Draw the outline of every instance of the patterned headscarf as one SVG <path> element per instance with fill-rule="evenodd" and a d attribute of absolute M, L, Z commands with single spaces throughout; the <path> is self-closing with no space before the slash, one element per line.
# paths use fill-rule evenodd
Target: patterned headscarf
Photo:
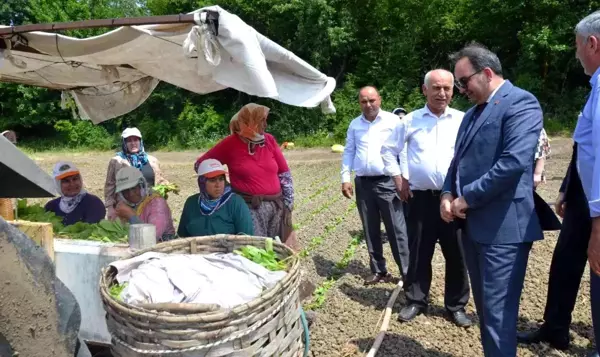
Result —
<path fill-rule="evenodd" d="M 138 153 L 130 153 L 127 148 L 126 139 L 128 138 L 122 138 L 122 150 L 116 154 L 122 158 L 128 160 L 132 167 L 134 167 L 141 171 L 142 167 L 148 163 L 148 156 L 145 151 L 142 138 L 140 136 L 140 145 Z"/>
<path fill-rule="evenodd" d="M 259 132 L 259 128 L 263 122 L 267 120 L 270 109 L 266 106 L 250 103 L 241 108 L 232 118 L 230 122 L 230 131 L 237 134 L 249 142 L 256 145 L 260 145 L 264 144 L 264 134 Z"/>
<path fill-rule="evenodd" d="M 224 192 L 220 197 L 216 199 L 212 199 L 208 194 L 206 190 L 206 183 L 208 179 L 204 176 L 198 176 L 198 183 L 200 191 L 199 202 L 201 214 L 206 216 L 210 216 L 225 204 L 230 198 L 233 193 L 230 186 L 228 182 L 225 182 Z"/>
<path fill-rule="evenodd" d="M 65 196 L 62 191 L 61 182 L 62 180 L 75 175 L 80 175 L 80 172 L 74 164 L 70 162 L 66 161 L 59 161 L 55 166 L 53 170 L 53 175 L 55 180 L 55 184 L 58 192 L 61 196 L 59 203 L 60 210 L 66 214 L 72 213 L 85 196 L 88 192 L 82 187 L 80 191 L 77 195 L 71 197 Z"/>

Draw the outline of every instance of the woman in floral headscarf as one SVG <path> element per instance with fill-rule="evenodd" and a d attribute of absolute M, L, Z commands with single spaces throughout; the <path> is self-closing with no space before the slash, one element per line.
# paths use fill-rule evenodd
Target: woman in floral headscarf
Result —
<path fill-rule="evenodd" d="M 136 128 L 126 128 L 122 133 L 122 150 L 115 155 L 109 163 L 104 190 L 105 204 L 108 219 L 113 220 L 117 217 L 115 207 L 118 201 L 118 197 L 115 191 L 116 185 L 116 176 L 118 171 L 122 168 L 128 166 L 134 167 L 139 170 L 142 174 L 149 187 L 152 187 L 159 184 L 168 184 L 160 169 L 158 160 L 153 156 L 146 153 L 144 147 L 141 132 Z"/>
<path fill-rule="evenodd" d="M 254 227 L 254 234 L 258 236 L 272 237 L 279 236 L 284 243 L 293 249 L 300 249 L 292 227 L 292 213 L 294 201 L 294 192 L 292 178 L 290 170 L 278 144 L 273 136 L 265 132 L 269 107 L 251 103 L 241 108 L 232 118 L 230 124 L 231 134 L 222 140 L 206 153 L 197 159 L 194 168 L 196 172 L 200 163 L 207 159 L 215 159 L 228 166 L 232 190 L 243 197 L 250 209 Z"/>

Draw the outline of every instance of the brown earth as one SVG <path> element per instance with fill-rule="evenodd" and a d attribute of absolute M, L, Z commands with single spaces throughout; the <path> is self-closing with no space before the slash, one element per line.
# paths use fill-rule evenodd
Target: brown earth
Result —
<path fill-rule="evenodd" d="M 290 164 L 297 189 L 295 223 L 302 222 L 299 228 L 299 240 L 305 247 L 317 236 L 324 240 L 302 262 L 307 278 L 318 285 L 330 276 L 352 238 L 361 232 L 360 219 L 351 201 L 341 197 L 339 177 L 340 155 L 322 149 L 300 150 L 296 149 L 285 152 Z M 370 274 L 366 246 L 359 245 L 353 258 L 329 291 L 322 306 L 317 311 L 319 316 L 311 329 L 311 351 L 314 356 L 359 356 L 369 349 L 376 335 L 379 318 L 395 285 L 391 284 L 365 288 L 361 280 Z M 403 293 L 397 299 L 388 333 L 377 356 L 432 356 L 443 357 L 482 356 L 478 326 L 463 330 L 449 322 L 444 315 L 443 300 L 444 260 L 438 248 L 433 260 L 434 274 L 431 291 L 431 306 L 428 314 L 417 317 L 413 322 L 402 324 L 396 320 L 398 310 L 404 303 Z M 535 327 L 542 317 L 546 298 L 549 266 L 558 233 L 547 233 L 545 240 L 535 243 L 531 253 L 521 302 L 519 328 Z M 589 296 L 589 270 L 585 269 L 571 327 L 572 348 L 564 352 L 554 350 L 545 344 L 519 347 L 518 356 L 585 356 L 593 344 Z M 197 191 L 193 163 L 199 152 L 156 152 L 166 177 L 180 186 L 182 194 L 169 196 L 169 203 L 177 220 L 187 197 Z M 38 154 L 32 155 L 48 173 L 57 160 L 72 160 L 82 171 L 85 184 L 89 191 L 102 197 L 106 169 L 111 153 L 90 153 Z M 547 165 L 547 183 L 538 188 L 540 193 L 549 203 L 554 201 L 571 154 L 571 139 L 555 138 L 551 141 L 552 153 Z M 391 272 L 397 275 L 398 271 L 393 262 L 388 245 L 384 245 Z M 471 300 L 466 311 L 474 316 L 474 306 Z"/>

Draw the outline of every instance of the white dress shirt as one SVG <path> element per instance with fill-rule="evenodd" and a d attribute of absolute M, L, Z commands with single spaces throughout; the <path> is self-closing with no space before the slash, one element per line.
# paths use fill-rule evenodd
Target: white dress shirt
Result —
<path fill-rule="evenodd" d="M 460 183 L 460 177 L 458 165 L 458 161 L 456 164 L 457 165 L 456 176 L 456 188 L 458 197 L 461 197 L 462 195 Z M 486 102 L 487 103 L 489 103 L 493 97 L 505 82 L 505 80 L 503 80 L 497 88 L 491 93 Z M 482 114 L 481 112 L 480 115 Z"/>
<path fill-rule="evenodd" d="M 375 120 L 371 123 L 362 115 L 354 119 L 350 124 L 347 133 L 346 143 L 343 155 L 341 174 L 343 183 L 351 182 L 351 171 L 355 172 L 357 176 L 373 176 L 386 175 L 384 168 L 384 164 L 381 153 L 383 144 L 386 142 L 397 124 L 402 122 L 399 117 L 389 112 L 380 110 Z"/>
<path fill-rule="evenodd" d="M 411 190 L 441 190 L 454 154 L 456 137 L 463 118 L 464 112 L 448 107 L 442 115 L 438 117 L 430 111 L 426 104 L 424 108 L 409 113 L 404 119 L 406 121 L 405 148 L 400 154 L 401 166 L 407 168 L 402 172 L 402 176 L 409 181 Z"/>

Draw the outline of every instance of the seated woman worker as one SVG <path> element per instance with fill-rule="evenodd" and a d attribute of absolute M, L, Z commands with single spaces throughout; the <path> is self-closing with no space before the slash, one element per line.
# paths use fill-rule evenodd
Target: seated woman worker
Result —
<path fill-rule="evenodd" d="M 71 162 L 61 161 L 54 166 L 53 175 L 57 189 L 61 197 L 52 200 L 46 203 L 45 210 L 54 213 L 63 219 L 63 224 L 67 226 L 79 222 L 92 223 L 97 223 L 105 217 L 106 211 L 103 203 L 100 198 L 87 192 L 83 187 L 82 177 L 79 170 Z"/>
<path fill-rule="evenodd" d="M 183 209 L 177 233 L 179 237 L 205 236 L 219 234 L 228 234 L 235 235 L 239 234 L 254 235 L 252 218 L 248 207 L 243 199 L 238 195 L 232 192 L 230 185 L 226 180 L 226 172 L 223 166 L 219 161 L 212 159 L 206 159 L 198 166 L 198 185 L 201 192 L 191 196 L 187 199 Z"/>
<path fill-rule="evenodd" d="M 291 172 L 278 144 L 273 136 L 265 132 L 269 108 L 261 105 L 251 103 L 246 105 L 231 119 L 230 126 L 231 134 L 222 140 L 197 160 L 194 167 L 197 172 L 200 163 L 208 159 L 215 159 L 228 166 L 232 189 L 245 200 L 250 209 L 255 236 L 272 237 L 279 236 L 284 244 L 295 250 L 300 249 L 292 224 L 292 215 L 294 199 L 294 192 Z"/>
<path fill-rule="evenodd" d="M 173 223 L 171 211 L 165 199 L 158 194 L 154 193 L 148 186 L 145 179 L 140 171 L 134 167 L 127 166 L 122 168 L 117 172 L 116 179 L 116 192 L 120 201 L 116 205 L 115 209 L 116 215 L 124 221 L 134 224 L 140 223 L 153 224 L 156 228 L 156 234 L 157 242 L 166 241 L 175 238 L 175 231 Z"/>

